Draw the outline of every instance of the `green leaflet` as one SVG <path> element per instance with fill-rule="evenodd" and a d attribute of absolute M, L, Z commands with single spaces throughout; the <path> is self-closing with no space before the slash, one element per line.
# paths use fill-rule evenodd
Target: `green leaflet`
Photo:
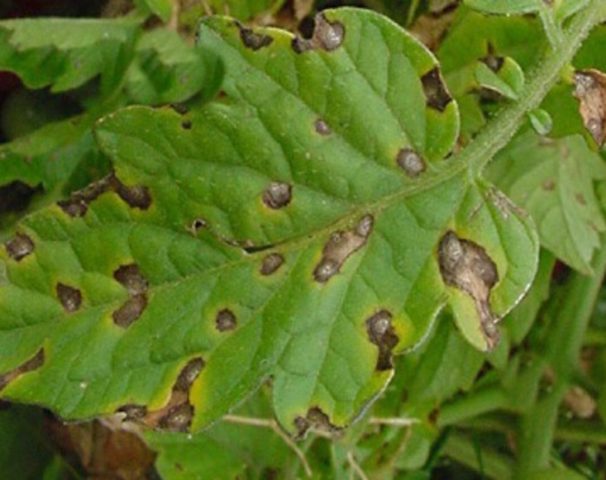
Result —
<path fill-rule="evenodd" d="M 225 74 L 219 99 L 181 114 L 167 108 L 130 107 L 108 116 L 97 126 L 97 141 L 114 162 L 116 174 L 64 203 L 28 217 L 0 254 L 6 270 L 6 283 L 0 289 L 0 369 L 10 381 L 1 393 L 8 398 L 47 405 L 69 419 L 125 410 L 151 426 L 199 430 L 234 407 L 267 377 L 273 377 L 273 407 L 286 430 L 302 434 L 311 426 L 333 431 L 347 425 L 380 393 L 393 374 L 391 355 L 415 347 L 427 334 L 438 311 L 448 303 L 466 338 L 482 350 L 494 343 L 493 323 L 516 303 L 535 275 L 538 244 L 531 222 L 492 187 L 447 170 L 443 158 L 452 150 L 458 131 L 457 106 L 443 86 L 434 56 L 392 22 L 369 11 L 338 9 L 319 16 L 313 39 L 298 40 L 277 29 L 249 30 L 226 18 L 209 18 L 200 26 L 200 48 L 216 56 Z M 473 300 L 461 284 L 460 255 L 482 265 L 480 288 Z"/>
<path fill-rule="evenodd" d="M 594 191 L 594 181 L 606 179 L 606 169 L 600 157 L 588 147 L 584 139 L 579 134 L 553 140 L 538 136 L 530 130 L 513 140 L 510 145 L 498 155 L 496 160 L 489 168 L 489 176 L 515 201 L 529 212 L 537 223 L 542 245 L 572 267 L 582 272 L 589 273 L 592 254 L 600 244 L 599 234 L 606 228 Z"/>
<path fill-rule="evenodd" d="M 160 104 L 174 102 L 182 102 L 187 100 L 201 89 L 206 81 L 204 65 L 201 52 L 197 49 L 188 46 L 182 38 L 173 30 L 157 29 L 142 34 L 136 48 L 136 55 L 135 60 L 131 66 L 126 79 L 126 89 L 129 99 L 133 103 L 150 104 Z"/>
<path fill-rule="evenodd" d="M 523 88 L 524 84 L 524 73 L 519 65 L 511 58 L 500 59 L 502 63 L 493 66 L 494 70 L 486 63 L 482 62 L 478 62 L 475 71 L 475 77 L 480 86 L 511 100 L 517 100 Z"/>
<path fill-rule="evenodd" d="M 557 0 L 548 3 L 543 0 L 465 0 L 465 4 L 473 8 L 487 13 L 502 14 L 523 14 L 539 12 L 547 5 L 553 2 L 553 9 L 558 20 L 562 21 L 575 13 L 588 4 L 588 0 Z"/>
<path fill-rule="evenodd" d="M 465 4 L 473 8 L 487 13 L 500 14 L 520 14 L 537 13 L 541 20 L 546 34 L 553 49 L 560 48 L 562 41 L 562 31 L 561 27 L 563 22 L 588 4 L 590 0 L 557 0 L 553 2 L 547 2 L 543 0 L 465 0 Z"/>
<path fill-rule="evenodd" d="M 0 69 L 15 72 L 29 88 L 39 88 L 50 86 L 52 92 L 61 92 L 79 87 L 97 76 L 101 77 L 100 87 L 102 92 L 109 93 L 119 83 L 131 57 L 139 25 L 137 21 L 125 19 L 100 20 L 95 19 L 20 19 L 0 21 Z"/>
<path fill-rule="evenodd" d="M 170 19 L 172 11 L 172 0 L 135 0 L 136 6 L 144 11 L 150 12 L 159 17 L 162 21 L 166 22 Z"/>
<path fill-rule="evenodd" d="M 258 16 L 264 13 L 277 12 L 284 3 L 284 0 L 210 0 L 209 4 L 212 8 L 214 12 L 218 14 L 229 15 L 244 21 L 253 19 Z"/>

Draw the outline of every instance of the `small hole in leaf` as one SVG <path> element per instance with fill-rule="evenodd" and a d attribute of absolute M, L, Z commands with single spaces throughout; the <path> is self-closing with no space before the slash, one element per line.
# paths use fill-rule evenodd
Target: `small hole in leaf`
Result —
<path fill-rule="evenodd" d="M 217 313 L 216 320 L 216 328 L 221 332 L 232 330 L 236 328 L 237 324 L 237 320 L 235 314 L 231 310 L 227 309 L 222 309 Z"/>
<path fill-rule="evenodd" d="M 281 267 L 284 262 L 284 257 L 277 253 L 273 253 L 268 255 L 263 259 L 260 271 L 261 275 L 270 275 L 277 271 Z"/>
<path fill-rule="evenodd" d="M 181 124 L 182 128 L 186 130 L 190 130 L 192 128 L 192 124 L 193 125 L 191 120 L 183 120 Z"/>
<path fill-rule="evenodd" d="M 201 230 L 206 227 L 207 227 L 207 223 L 204 219 L 198 218 L 192 222 L 191 227 L 191 231 L 195 234 L 196 234 Z"/>
<path fill-rule="evenodd" d="M 277 209 L 285 207 L 290 203 L 292 196 L 292 188 L 289 184 L 281 182 L 272 182 L 263 193 L 263 201 L 268 208 Z"/>
<path fill-rule="evenodd" d="M 35 247 L 34 243 L 30 237 L 25 234 L 21 233 L 17 233 L 14 238 L 6 243 L 5 247 L 8 254 L 12 259 L 18 262 L 29 255 L 33 252 Z"/>
<path fill-rule="evenodd" d="M 333 51 L 342 45 L 345 35 L 345 28 L 343 24 L 339 22 L 332 22 L 328 21 L 323 13 L 319 13 L 314 20 L 314 26 L 311 38 L 305 38 L 297 37 L 293 39 L 291 46 L 296 53 L 302 53 L 306 51 L 319 48 L 328 51 Z"/>
<path fill-rule="evenodd" d="M 63 307 L 66 312 L 72 313 L 76 311 L 80 308 L 82 301 L 82 295 L 80 290 L 62 283 L 58 283 L 56 286 L 56 290 L 57 296 Z"/>

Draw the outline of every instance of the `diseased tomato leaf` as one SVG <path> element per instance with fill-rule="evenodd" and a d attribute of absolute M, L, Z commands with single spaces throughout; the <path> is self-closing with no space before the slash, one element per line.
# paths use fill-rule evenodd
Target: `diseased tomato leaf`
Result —
<path fill-rule="evenodd" d="M 25 219 L 0 254 L 5 273 L 0 290 L 0 366 L 6 398 L 45 404 L 71 419 L 122 411 L 128 420 L 168 430 L 202 429 L 238 404 L 264 380 L 271 376 L 275 414 L 286 430 L 302 437 L 310 427 L 338 433 L 375 399 L 393 375 L 393 355 L 411 349 L 426 337 L 439 310 L 449 305 L 464 336 L 480 350 L 492 349 L 498 340 L 497 322 L 524 294 L 536 271 L 538 241 L 530 219 L 486 181 L 468 176 L 465 166 L 445 157 L 453 150 L 459 129 L 458 110 L 442 80 L 439 65 L 431 53 L 391 21 L 369 11 L 345 8 L 319 14 L 312 38 L 298 38 L 278 29 L 249 29 L 228 18 L 210 17 L 200 26 L 199 46 L 219 64 L 224 75 L 216 100 L 184 112 L 168 108 L 130 107 L 104 117 L 95 130 L 99 146 L 112 158 L 115 172 L 60 203 Z"/>

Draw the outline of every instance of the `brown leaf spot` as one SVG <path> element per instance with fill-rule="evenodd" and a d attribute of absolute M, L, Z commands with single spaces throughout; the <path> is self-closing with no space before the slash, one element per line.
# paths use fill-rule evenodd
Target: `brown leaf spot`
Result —
<path fill-rule="evenodd" d="M 141 273 L 137 264 L 131 263 L 133 264 L 128 264 L 122 265 L 113 272 L 114 279 L 124 286 L 128 291 L 130 295 L 136 295 L 145 293 L 148 288 L 148 282 Z"/>
<path fill-rule="evenodd" d="M 169 409 L 165 416 L 160 419 L 158 426 L 162 429 L 174 432 L 187 432 L 191 424 L 194 412 L 193 406 L 188 403 L 184 403 L 175 406 Z"/>
<path fill-rule="evenodd" d="M 147 408 L 143 405 L 132 404 L 128 404 L 121 407 L 116 410 L 117 413 L 123 413 L 125 417 L 124 420 L 129 421 L 137 421 L 142 419 L 146 416 L 147 412 Z"/>
<path fill-rule="evenodd" d="M 81 217 L 85 215 L 88 209 L 89 204 L 103 193 L 111 190 L 114 182 L 114 175 L 111 174 L 93 183 L 82 189 L 71 194 L 70 199 L 59 201 L 58 204 L 63 211 L 71 217 Z"/>
<path fill-rule="evenodd" d="M 183 103 L 174 103 L 170 104 L 170 106 L 175 112 L 181 115 L 186 115 L 189 111 L 189 109 L 187 105 Z"/>
<path fill-rule="evenodd" d="M 147 187 L 138 185 L 132 186 L 126 186 L 115 177 L 114 189 L 115 191 L 120 197 L 120 198 L 130 206 L 137 209 L 146 210 L 151 206 L 152 200 L 151 196 Z"/>
<path fill-rule="evenodd" d="M 494 46 L 490 43 L 488 43 L 488 53 L 485 57 L 480 60 L 487 65 L 493 72 L 498 73 L 503 66 L 504 62 L 504 58 L 496 55 L 494 50 Z"/>
<path fill-rule="evenodd" d="M 276 209 L 282 208 L 288 205 L 292 198 L 292 188 L 289 184 L 281 182 L 272 182 L 263 193 L 263 201 L 269 208 Z"/>
<path fill-rule="evenodd" d="M 171 396 L 166 406 L 156 411 L 147 413 L 143 421 L 147 426 L 178 432 L 184 432 L 188 430 L 194 414 L 194 409 L 189 400 L 189 392 L 193 383 L 199 375 L 205 364 L 204 360 L 200 356 L 190 360 L 187 364 L 181 371 L 173 387 Z"/>
<path fill-rule="evenodd" d="M 426 169 L 426 165 L 424 160 L 413 150 L 409 148 L 404 148 L 399 151 L 396 159 L 397 163 L 404 171 L 408 176 L 412 178 L 416 177 L 422 173 Z"/>
<path fill-rule="evenodd" d="M 177 390 L 185 392 L 189 392 L 191 386 L 198 376 L 204 367 L 205 363 L 202 357 L 197 357 L 192 359 L 191 359 L 181 371 L 177 379 L 173 388 Z"/>
<path fill-rule="evenodd" d="M 324 246 L 322 258 L 315 268 L 313 274 L 316 281 L 321 283 L 325 283 L 336 274 L 340 271 L 340 269 L 349 256 L 364 246 L 372 231 L 374 220 L 371 215 L 366 215 L 360 221 L 353 230 L 345 231 L 338 231 L 332 234 L 326 245 Z"/>
<path fill-rule="evenodd" d="M 127 328 L 141 316 L 147 305 L 147 298 L 145 294 L 138 294 L 127 299 L 121 307 L 112 314 L 113 321 L 118 327 Z"/>
<path fill-rule="evenodd" d="M 22 233 L 17 233 L 14 238 L 9 241 L 5 243 L 5 247 L 8 254 L 12 259 L 18 262 L 33 252 L 35 247 L 34 243 L 30 237 Z"/>
<path fill-rule="evenodd" d="M 555 188 L 555 182 L 552 180 L 551 179 L 544 181 L 542 184 L 542 188 L 547 191 L 553 191 Z"/>
<path fill-rule="evenodd" d="M 448 285 L 459 289 L 467 293 L 474 301 L 488 349 L 492 349 L 498 343 L 499 335 L 496 325 L 498 320 L 491 311 L 489 297 L 492 289 L 499 279 L 496 265 L 482 247 L 471 241 L 459 238 L 454 232 L 448 231 L 441 239 L 438 250 L 440 272 L 444 281 Z"/>
<path fill-rule="evenodd" d="M 593 69 L 577 71 L 574 77 L 575 81 L 575 88 L 574 95 L 580 102 L 579 110 L 585 126 L 593 138 L 599 146 L 603 146 L 606 139 L 606 74 L 598 70 Z"/>
<path fill-rule="evenodd" d="M 294 38 L 292 42 L 292 48 L 297 53 L 302 53 L 306 51 L 319 48 L 328 51 L 333 51 L 342 45 L 345 35 L 345 26 L 339 22 L 331 22 L 321 13 L 315 16 L 315 27 L 311 38 L 307 39 L 298 37 Z"/>
<path fill-rule="evenodd" d="M 580 193 L 577 193 L 575 196 L 576 201 L 581 205 L 586 205 L 586 201 L 584 196 Z"/>
<path fill-rule="evenodd" d="M 334 435 L 343 432 L 341 428 L 337 427 L 331 423 L 329 417 L 319 407 L 315 406 L 309 409 L 305 417 L 299 416 L 295 418 L 294 423 L 297 432 L 296 435 L 297 438 L 303 438 L 310 429 L 317 430 Z"/>
<path fill-rule="evenodd" d="M 262 48 L 270 45 L 273 41 L 273 39 L 270 35 L 258 33 L 249 28 L 244 27 L 240 22 L 235 22 L 238 28 L 240 33 L 240 37 L 243 43 L 246 47 L 256 51 Z"/>
<path fill-rule="evenodd" d="M 273 253 L 268 255 L 263 259 L 260 270 L 260 273 L 265 276 L 270 275 L 277 271 L 284 263 L 284 257 L 277 253 Z"/>
<path fill-rule="evenodd" d="M 18 367 L 11 371 L 4 374 L 0 375 L 0 391 L 5 388 L 8 384 L 17 378 L 21 375 L 25 373 L 30 372 L 39 368 L 44 364 L 45 358 L 44 350 L 40 349 L 32 358 L 28 360 Z"/>
<path fill-rule="evenodd" d="M 441 112 L 445 110 L 447 106 L 452 100 L 452 98 L 449 93 L 442 78 L 439 68 L 436 67 L 421 77 L 421 80 L 426 100 L 428 106 Z"/>
<path fill-rule="evenodd" d="M 56 286 L 56 290 L 57 296 L 62 305 L 66 312 L 72 313 L 76 311 L 80 308 L 82 301 L 82 296 L 81 291 L 77 289 L 69 286 L 59 282 Z"/>
<path fill-rule="evenodd" d="M 392 349 L 398 344 L 398 338 L 392 325 L 392 314 L 386 310 L 381 310 L 366 320 L 367 333 L 371 342 L 379 347 L 379 354 L 376 366 L 376 370 L 380 371 L 393 369 L 392 354 Z"/>
<path fill-rule="evenodd" d="M 216 318 L 216 328 L 221 332 L 232 330 L 236 328 L 237 324 L 237 320 L 235 314 L 231 310 L 227 309 L 222 309 L 217 313 Z"/>
<path fill-rule="evenodd" d="M 329 135 L 333 132 L 329 126 L 325 121 L 321 119 L 317 119 L 314 124 L 315 130 L 318 134 L 323 135 Z"/>
<path fill-rule="evenodd" d="M 109 191 L 113 191 L 119 195 L 119 197 L 132 207 L 144 210 L 148 208 L 151 204 L 151 196 L 147 188 L 143 186 L 126 186 L 116 177 L 113 172 L 102 179 L 89 185 L 85 188 L 72 194 L 69 199 L 58 202 L 58 204 L 65 213 L 72 217 L 81 217 L 86 214 L 90 203 L 104 193 Z"/>

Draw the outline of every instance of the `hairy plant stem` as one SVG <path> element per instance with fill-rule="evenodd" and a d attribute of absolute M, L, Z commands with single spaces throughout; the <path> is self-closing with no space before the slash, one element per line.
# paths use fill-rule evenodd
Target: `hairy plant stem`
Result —
<path fill-rule="evenodd" d="M 514 478 L 525 479 L 533 473 L 549 466 L 551 448 L 555 435 L 560 405 L 573 379 L 585 335 L 606 270 L 606 246 L 602 237 L 602 246 L 595 256 L 592 265 L 595 273 L 592 277 L 574 273 L 561 292 L 556 292 L 545 315 L 553 317 L 548 326 L 549 330 L 543 342 L 543 356 L 554 377 L 554 382 L 539 400 L 521 419 L 517 438 L 518 446 L 518 459 Z"/>
<path fill-rule="evenodd" d="M 539 106 L 543 99 L 558 79 L 562 70 L 571 62 L 576 52 L 592 29 L 606 17 L 606 3 L 602 0 L 592 0 L 587 7 L 576 15 L 562 36 L 561 48 L 548 51 L 543 61 L 526 84 L 520 96 L 520 100 L 503 109 L 499 115 L 463 150 L 456 160 L 469 166 L 470 172 L 474 177 L 480 174 L 485 166 L 510 140 L 516 132 L 524 119 L 526 114 Z"/>
<path fill-rule="evenodd" d="M 481 452 L 481 457 L 479 456 L 477 446 L 467 435 L 452 432 L 449 436 L 444 445 L 444 453 L 458 462 L 480 473 L 483 478 L 490 478 L 502 480 L 511 478 L 512 473 L 512 461 L 506 456 L 498 453 L 486 447 L 482 447 Z"/>

